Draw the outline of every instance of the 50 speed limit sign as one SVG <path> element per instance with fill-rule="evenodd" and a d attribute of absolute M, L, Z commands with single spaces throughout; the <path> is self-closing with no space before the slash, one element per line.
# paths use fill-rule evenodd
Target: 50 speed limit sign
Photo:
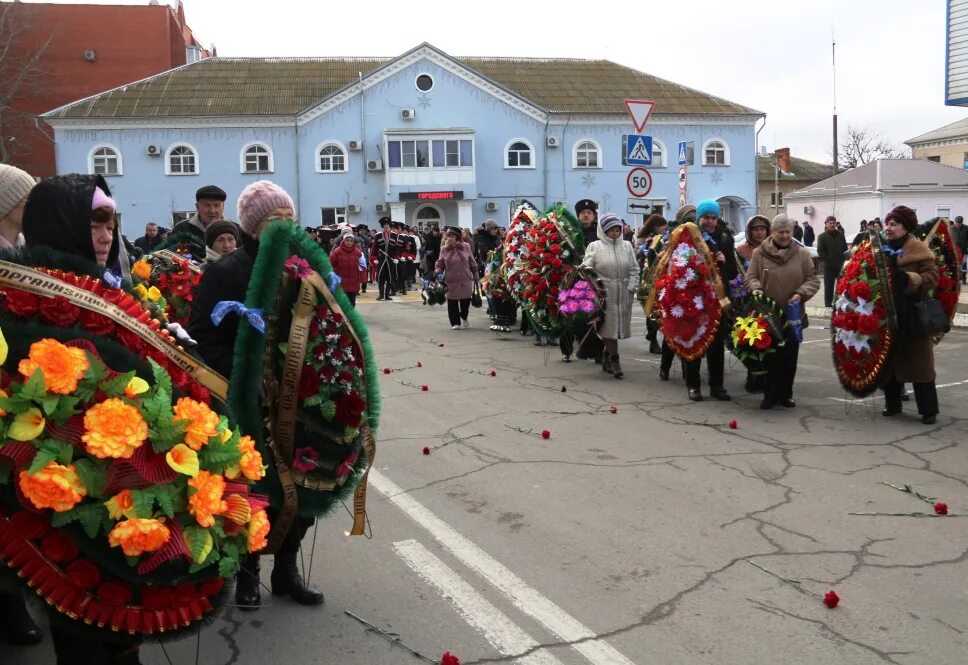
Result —
<path fill-rule="evenodd" d="M 627 188 L 629 193 L 633 196 L 639 198 L 644 198 L 650 193 L 652 186 L 652 179 L 651 175 L 647 169 L 640 167 L 632 168 L 627 177 Z"/>

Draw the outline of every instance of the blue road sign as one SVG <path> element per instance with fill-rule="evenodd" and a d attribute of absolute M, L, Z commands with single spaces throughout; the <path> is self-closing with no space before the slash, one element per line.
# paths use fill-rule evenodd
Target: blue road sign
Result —
<path fill-rule="evenodd" d="M 690 166 L 694 164 L 694 141 L 682 141 L 678 143 L 678 166 Z"/>
<path fill-rule="evenodd" d="M 686 154 L 687 146 L 687 142 L 681 141 L 678 145 L 678 165 L 682 166 L 687 164 L 687 158 Z"/>
<path fill-rule="evenodd" d="M 647 135 L 631 134 L 626 136 L 625 147 L 625 164 L 632 166 L 652 166 L 652 137 Z"/>

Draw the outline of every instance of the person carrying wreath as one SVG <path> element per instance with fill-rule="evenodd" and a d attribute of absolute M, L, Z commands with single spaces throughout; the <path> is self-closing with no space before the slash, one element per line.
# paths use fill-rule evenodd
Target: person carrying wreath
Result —
<path fill-rule="evenodd" d="M 765 295 L 784 307 L 798 302 L 802 323 L 806 323 L 804 303 L 816 294 L 820 287 L 820 281 L 815 271 L 810 253 L 793 240 L 793 223 L 786 214 L 778 214 L 770 224 L 770 235 L 753 252 L 745 280 L 747 289 L 755 296 Z M 788 409 L 796 406 L 793 396 L 793 388 L 800 343 L 795 327 L 786 324 L 784 328 L 784 343 L 768 356 L 768 368 L 761 409 L 770 409 L 778 403 Z"/>
<path fill-rule="evenodd" d="M 931 335 L 919 329 L 916 320 L 915 303 L 930 296 L 938 281 L 939 275 L 933 252 L 924 242 L 914 237 L 913 232 L 918 224 L 916 213 L 908 207 L 901 205 L 892 209 L 884 219 L 884 234 L 887 242 L 884 248 L 895 265 L 893 273 L 894 298 L 898 323 L 898 329 L 892 350 L 892 357 L 883 387 L 885 398 L 884 417 L 891 417 L 900 413 L 904 382 L 913 382 L 917 408 L 924 424 L 934 424 L 939 410 L 935 381 L 934 342 Z"/>
<path fill-rule="evenodd" d="M 632 244 L 623 239 L 624 221 L 613 213 L 604 213 L 599 220 L 599 240 L 591 243 L 586 249 L 582 266 L 596 272 L 606 288 L 606 299 L 605 320 L 599 331 L 605 345 L 602 363 L 603 371 L 611 372 L 616 379 L 623 378 L 618 349 L 618 340 L 631 337 L 631 308 L 634 294 L 638 288 L 640 271 Z"/>

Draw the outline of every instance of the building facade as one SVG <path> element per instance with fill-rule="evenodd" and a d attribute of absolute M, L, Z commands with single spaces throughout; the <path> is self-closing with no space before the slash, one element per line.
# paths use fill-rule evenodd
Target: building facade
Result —
<path fill-rule="evenodd" d="M 926 160 L 906 159 L 881 159 L 842 173 L 790 194 L 785 198 L 792 214 L 800 212 L 799 219 L 808 218 L 815 229 L 822 229 L 825 218 L 829 215 L 837 216 L 849 239 L 859 231 L 860 221 L 884 217 L 894 206 L 903 204 L 915 210 L 921 222 L 936 217 L 952 218 L 959 215 L 968 216 L 968 172 Z"/>
<path fill-rule="evenodd" d="M 163 4 L 137 6 L 0 2 L 0 46 L 10 45 L 10 50 L 0 62 L 0 81 L 12 81 L 18 86 L 9 104 L 0 109 L 0 140 L 7 149 L 0 159 L 24 169 L 36 177 L 48 177 L 56 173 L 54 141 L 49 130 L 34 124 L 37 115 L 60 105 L 209 56 L 211 52 L 199 44 L 186 22 L 183 5 L 179 1 L 175 7 Z"/>
<path fill-rule="evenodd" d="M 800 211 L 791 208 L 788 212 L 786 201 L 786 196 L 793 192 L 830 177 L 832 173 L 832 166 L 798 158 L 787 155 L 787 161 L 781 160 L 778 170 L 776 156 L 760 154 L 757 158 L 758 178 L 757 214 L 763 215 L 769 218 L 781 213 L 788 213 L 794 219 L 801 219 Z"/>
<path fill-rule="evenodd" d="M 475 228 L 489 218 L 506 221 L 516 203 L 525 198 L 539 207 L 591 198 L 634 223 L 627 211 L 629 166 L 623 165 L 623 136 L 634 132 L 623 99 L 653 99 L 657 104 L 644 132 L 652 137 L 651 190 L 643 199 L 667 214 L 679 205 L 678 143 L 693 141 L 696 162 L 688 168 L 688 200 L 719 199 L 727 219 L 739 228 L 756 202 L 755 125 L 765 114 L 607 61 L 452 57 L 424 43 L 395 59 L 210 58 L 55 110 L 42 116 L 56 131 L 58 172 L 103 172 L 119 202 L 126 233 L 137 233 L 148 220 L 168 225 L 193 210 L 195 189 L 215 183 L 230 193 L 227 214 L 234 214 L 232 203 L 248 182 L 270 178 L 292 194 L 304 225 L 339 222 L 374 226 L 384 214 L 409 224 L 436 223 Z"/>
<path fill-rule="evenodd" d="M 912 150 L 912 156 L 916 159 L 923 159 L 948 166 L 968 170 L 968 118 L 967 118 L 904 141 Z"/>

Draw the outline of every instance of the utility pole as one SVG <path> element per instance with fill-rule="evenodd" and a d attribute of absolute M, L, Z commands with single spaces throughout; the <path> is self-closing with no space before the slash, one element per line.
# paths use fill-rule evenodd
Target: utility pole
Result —
<path fill-rule="evenodd" d="M 833 78 L 833 167 L 833 176 L 837 175 L 839 171 L 838 138 L 838 121 L 836 95 L 836 44 L 832 27 L 832 56 Z"/>

